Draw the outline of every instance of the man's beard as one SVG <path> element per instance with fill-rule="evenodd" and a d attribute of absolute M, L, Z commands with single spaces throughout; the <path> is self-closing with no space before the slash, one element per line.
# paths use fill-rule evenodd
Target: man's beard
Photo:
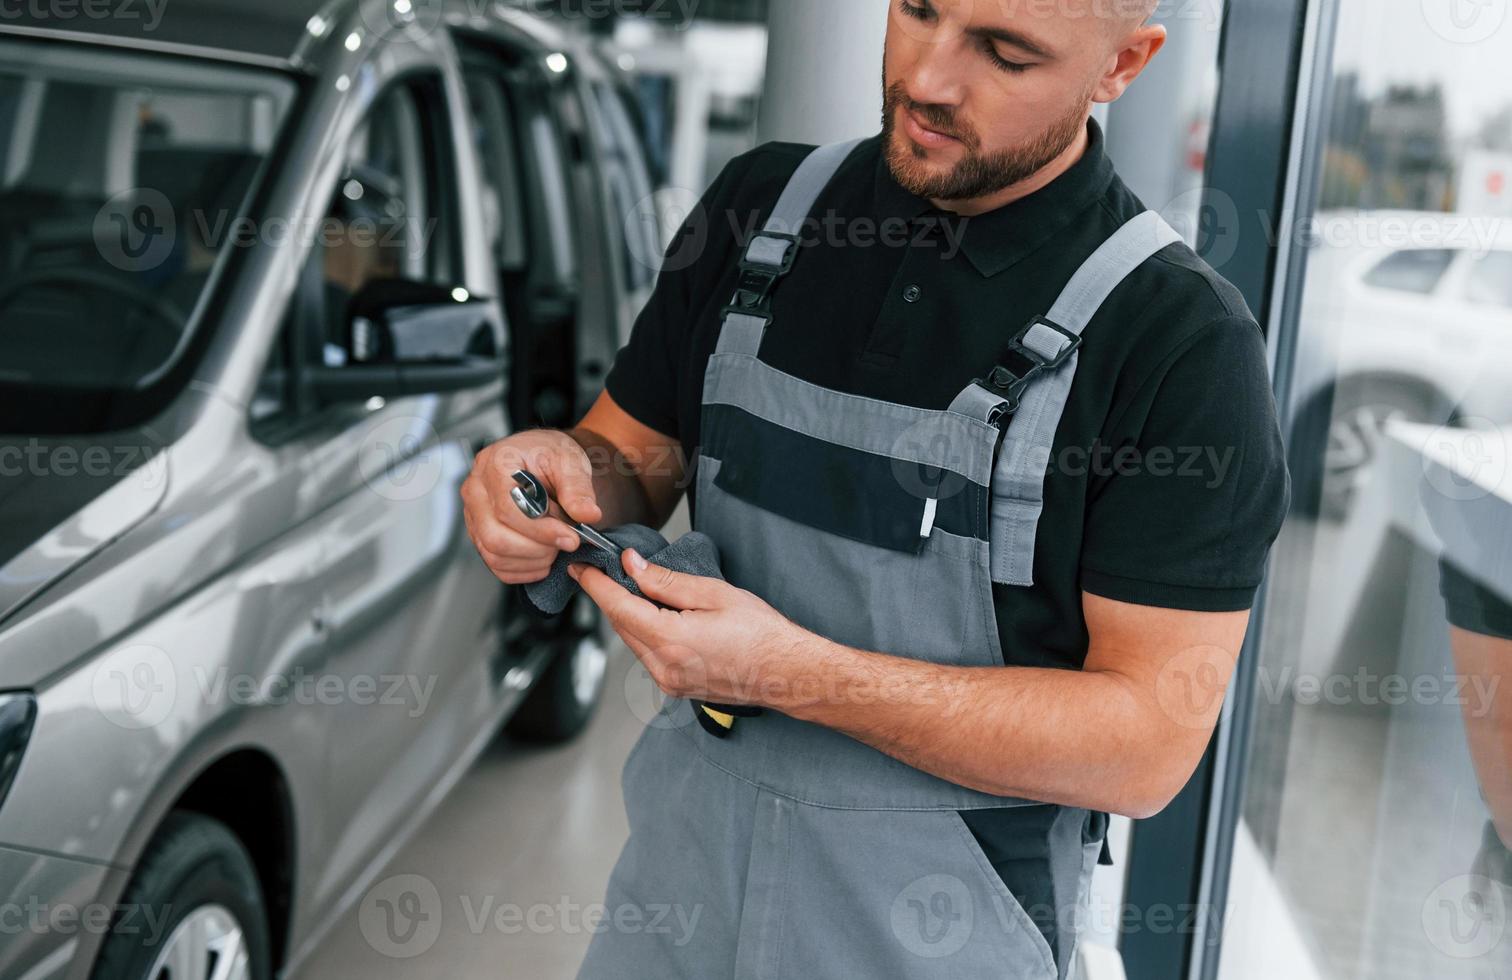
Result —
<path fill-rule="evenodd" d="M 948 110 L 936 105 L 910 102 L 899 82 L 884 89 L 882 134 L 887 163 L 899 185 L 919 197 L 947 201 L 965 200 L 988 196 L 1029 178 L 1060 156 L 1080 134 L 1086 119 L 1085 100 L 1074 103 L 1074 108 L 1026 145 L 983 156 L 979 153 L 980 138 L 968 129 L 958 126 Z M 900 108 L 906 106 L 934 130 L 961 140 L 967 155 L 947 173 L 937 174 L 922 164 L 928 154 L 908 141 L 894 139 L 895 120 Z"/>

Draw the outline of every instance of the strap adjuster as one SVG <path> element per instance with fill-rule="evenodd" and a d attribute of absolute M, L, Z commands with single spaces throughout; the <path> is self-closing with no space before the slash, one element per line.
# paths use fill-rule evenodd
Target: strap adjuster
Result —
<path fill-rule="evenodd" d="M 739 274 L 736 291 L 730 302 L 719 311 L 722 319 L 733 313 L 760 319 L 767 325 L 772 319 L 767 307 L 773 289 L 778 280 L 793 267 L 799 248 L 797 235 L 764 231 L 751 239 L 738 262 Z M 752 249 L 763 240 L 771 240 L 785 243 L 780 263 L 775 265 L 751 258 Z"/>
<path fill-rule="evenodd" d="M 995 366 L 985 378 L 976 379 L 975 383 L 1004 400 L 1006 404 L 994 420 L 1000 420 L 1003 414 L 1012 414 L 1018 411 L 1023 395 L 1029 384 L 1037 375 L 1060 367 L 1082 344 L 1083 338 L 1043 316 L 1036 316 L 1009 341 L 1005 363 Z M 1052 329 L 1068 341 L 1050 358 L 1022 343 L 1028 334 L 1038 326 Z"/>
<path fill-rule="evenodd" d="M 1083 339 L 1081 335 L 1074 333 L 1044 316 L 1036 316 L 1024 327 L 1016 333 L 1009 343 L 1009 349 L 1021 354 L 1037 364 L 1042 370 L 1052 370 L 1060 366 L 1082 345 Z M 1038 327 L 1048 328 L 1064 337 L 1067 342 L 1053 358 L 1048 358 L 1027 346 L 1023 342 L 1027 335 Z"/>
<path fill-rule="evenodd" d="M 742 271 L 752 268 L 773 271 L 779 276 L 787 273 L 792 268 L 798 254 L 800 241 L 798 235 L 764 230 L 755 235 L 746 245 L 738 264 Z M 776 265 L 753 258 L 753 252 L 762 246 L 763 242 L 783 242 L 783 251 L 780 263 Z"/>

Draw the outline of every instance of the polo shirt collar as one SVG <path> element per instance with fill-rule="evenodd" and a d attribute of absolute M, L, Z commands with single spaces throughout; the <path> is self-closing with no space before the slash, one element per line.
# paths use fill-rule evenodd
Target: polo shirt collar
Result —
<path fill-rule="evenodd" d="M 875 200 L 879 218 L 915 219 L 950 217 L 964 222 L 961 250 L 982 276 L 992 276 L 1005 270 L 1044 245 L 1107 191 L 1115 170 L 1105 152 L 1103 132 L 1095 119 L 1088 117 L 1088 142 L 1082 157 L 1043 188 L 992 211 L 961 218 L 933 206 L 928 199 L 910 193 L 893 178 L 879 139 L 875 178 Z"/>

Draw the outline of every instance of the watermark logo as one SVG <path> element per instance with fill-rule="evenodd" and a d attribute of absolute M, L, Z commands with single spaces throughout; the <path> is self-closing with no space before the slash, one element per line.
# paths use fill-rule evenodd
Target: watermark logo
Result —
<path fill-rule="evenodd" d="M 681 271 L 691 267 L 704 252 L 709 231 L 707 215 L 703 209 L 699 195 L 690 189 L 681 187 L 664 187 L 638 200 L 624 216 L 624 238 L 628 242 L 632 259 L 648 270 Z M 662 233 L 663 229 L 679 229 L 676 247 L 664 252 Z"/>
<path fill-rule="evenodd" d="M 397 959 L 409 959 L 427 952 L 439 938 L 442 924 L 442 900 L 435 884 L 422 876 L 414 874 L 400 874 L 384 879 L 367 892 L 358 910 L 359 928 L 365 940 L 378 954 Z"/>
<path fill-rule="evenodd" d="M 125 729 L 138 730 L 154 727 L 164 722 L 173 711 L 177 695 L 177 677 L 171 658 L 161 649 L 145 643 L 122 648 L 100 664 L 92 679 L 92 694 L 96 707 L 109 721 Z"/>
<path fill-rule="evenodd" d="M 1156 680 L 1156 698 L 1164 714 L 1176 724 L 1192 730 L 1205 731 L 1214 725 L 1227 690 L 1229 672 L 1223 665 L 1233 663 L 1234 655 L 1216 646 L 1200 645 L 1185 649 L 1172 656 L 1162 668 Z"/>
<path fill-rule="evenodd" d="M 978 442 L 973 446 L 970 436 L 957 427 L 937 419 L 925 418 L 901 432 L 888 451 L 893 478 L 906 492 L 915 497 L 926 499 L 947 500 L 966 490 L 971 481 L 961 474 L 972 472 L 973 448 L 981 449 L 988 437 L 969 429 L 969 434 L 977 436 Z M 983 452 L 986 457 L 990 459 L 990 452 Z"/>
<path fill-rule="evenodd" d="M 376 39 L 388 43 L 418 39 L 432 33 L 442 21 L 444 0 L 386 0 L 382 4 L 360 3 L 360 16 L 364 25 Z"/>
<path fill-rule="evenodd" d="M 1509 458 L 1512 454 L 1505 429 L 1485 418 L 1467 417 L 1455 426 L 1439 426 L 1431 433 L 1425 444 L 1422 465 L 1425 482 L 1439 494 L 1450 500 L 1465 502 L 1484 498 L 1505 482 Z"/>
<path fill-rule="evenodd" d="M 918 42 L 937 44 L 945 43 L 961 36 L 974 14 L 976 6 L 974 0 L 962 0 L 952 6 L 952 16 L 942 18 L 931 0 L 896 0 L 891 4 L 892 10 L 890 25 L 904 36 Z"/>
<path fill-rule="evenodd" d="M 1212 267 L 1220 269 L 1233 258 L 1240 240 L 1241 222 L 1237 206 L 1229 195 L 1215 188 L 1204 187 L 1193 189 L 1175 197 L 1160 209 L 1160 214 Z"/>
<path fill-rule="evenodd" d="M 142 33 L 151 33 L 157 29 L 163 17 L 168 0 L 10 0 L 0 4 L 0 22 L 29 17 L 39 21 L 55 22 L 48 25 L 54 27 L 70 27 L 77 20 L 127 22 L 140 21 Z"/>
<path fill-rule="evenodd" d="M 890 917 L 893 934 L 909 952 L 924 958 L 940 958 L 954 954 L 964 946 L 972 934 L 974 923 L 974 911 L 970 891 L 962 880 L 950 874 L 931 874 L 916 879 L 899 892 L 892 903 Z"/>
<path fill-rule="evenodd" d="M 1506 931 L 1507 911 L 1505 899 L 1494 882 L 1482 876 L 1473 874 L 1459 876 L 1443 883 L 1430 893 L 1422 908 L 1422 924 L 1430 943 L 1441 952 L 1456 959 L 1472 959 L 1486 956 L 1500 943 Z"/>
<path fill-rule="evenodd" d="M 114 195 L 98 211 L 93 222 L 93 237 L 100 255 L 113 266 L 126 272 L 142 272 L 157 268 L 171 255 L 176 239 L 176 222 L 173 209 L 165 195 L 153 188 L 132 188 Z"/>
<path fill-rule="evenodd" d="M 1501 29 L 1507 18 L 1508 0 L 1420 0 L 1424 19 L 1432 31 L 1448 42 L 1459 44 L 1474 44 L 1487 40 Z"/>
<path fill-rule="evenodd" d="M 430 494 L 440 482 L 444 467 L 442 453 L 438 450 L 439 437 L 434 428 L 427 420 L 412 415 L 387 419 L 376 426 L 364 437 L 359 454 L 359 470 L 366 485 L 375 493 L 388 500 L 402 503 L 417 500 Z"/>
<path fill-rule="evenodd" d="M 659 729 L 675 729 L 684 727 L 695 720 L 690 704 L 685 700 L 669 696 L 652 676 L 640 658 L 630 658 L 630 664 L 625 676 L 623 688 L 626 702 L 632 714 L 646 726 Z"/>
<path fill-rule="evenodd" d="M 167 478 L 167 456 L 151 429 L 143 429 L 141 441 L 103 441 L 96 443 L 56 442 L 30 437 L 23 442 L 0 446 L 0 477 L 27 477 L 69 480 L 80 478 L 93 480 L 133 478 L 137 486 L 148 491 L 163 488 Z"/>

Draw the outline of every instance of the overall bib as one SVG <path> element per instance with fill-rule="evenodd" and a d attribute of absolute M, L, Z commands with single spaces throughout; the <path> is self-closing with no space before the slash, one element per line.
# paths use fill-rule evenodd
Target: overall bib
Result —
<path fill-rule="evenodd" d="M 1146 258 L 1180 236 L 1151 211 L 1123 226 L 1076 272 L 1053 308 L 1014 335 L 1003 363 L 967 385 L 945 410 L 929 410 L 828 390 L 771 368 L 758 358 L 772 288 L 798 257 L 797 230 L 855 142 L 820 147 L 803 161 L 741 262 L 741 280 L 704 375 L 695 526 L 718 543 L 726 580 L 758 595 L 800 626 L 845 645 L 949 665 L 1002 666 L 991 584 L 1029 586 L 1050 447 L 1069 391 L 1082 329 L 1114 287 Z M 962 787 L 915 769 L 840 733 L 772 711 L 738 719 L 725 737 L 713 737 L 696 722 L 689 700 L 669 699 L 633 747 L 621 776 L 631 835 L 609 878 L 605 908 L 579 977 L 777 980 L 991 977 L 1052 980 L 1058 973 L 1045 937 L 1000 878 L 958 811 L 1034 804 Z M 1082 843 L 1075 909 L 1056 910 L 1063 928 L 1078 928 L 1102 842 Z M 882 703 L 910 692 L 881 690 L 820 692 Z"/>

